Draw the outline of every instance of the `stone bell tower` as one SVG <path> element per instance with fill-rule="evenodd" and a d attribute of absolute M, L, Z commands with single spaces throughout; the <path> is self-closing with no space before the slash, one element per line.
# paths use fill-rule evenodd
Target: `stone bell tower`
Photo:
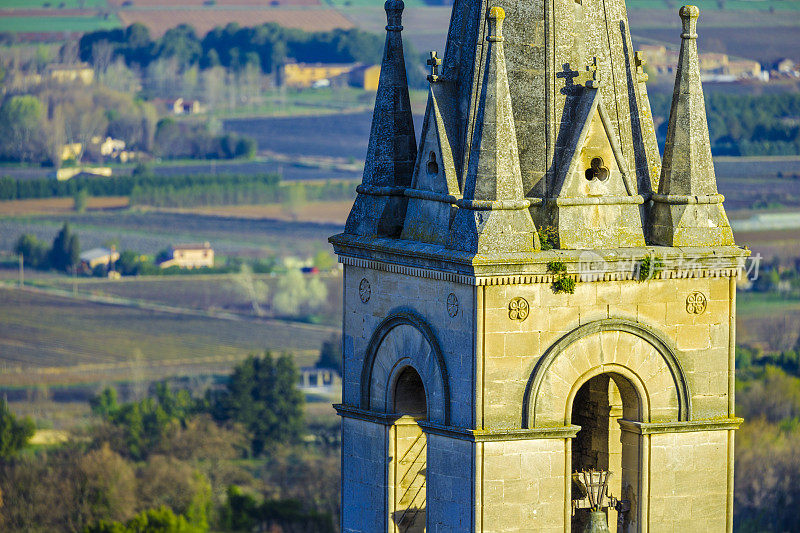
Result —
<path fill-rule="evenodd" d="M 734 411 L 735 282 L 747 254 L 735 244 L 715 180 L 697 58 L 697 7 L 682 7 L 682 43 L 663 164 L 659 156 L 646 90 L 642 54 L 633 52 L 623 0 L 456 0 L 443 59 L 432 52 L 429 96 L 421 136 L 416 142 L 408 94 L 401 37 L 403 1 L 387 0 L 387 36 L 364 177 L 344 232 L 330 239 L 344 267 L 344 399 L 337 409 L 342 418 L 342 531 L 347 532 L 403 532 L 578 531 L 607 524 L 610 531 L 732 531 L 733 435 L 740 422 Z"/>

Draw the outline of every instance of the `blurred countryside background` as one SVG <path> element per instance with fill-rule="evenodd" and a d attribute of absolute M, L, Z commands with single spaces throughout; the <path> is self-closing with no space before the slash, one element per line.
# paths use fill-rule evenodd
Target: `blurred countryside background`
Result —
<path fill-rule="evenodd" d="M 339 434 L 333 403 L 340 398 L 342 276 L 326 238 L 341 231 L 363 169 L 384 40 L 385 12 L 378 0 L 0 0 L 0 531 L 178 532 L 233 531 L 333 532 L 339 529 Z M 700 0 L 699 50 L 717 179 L 738 242 L 762 259 L 738 292 L 737 409 L 746 422 L 736 436 L 736 532 L 800 531 L 800 198 L 800 0 Z M 679 4 L 671 0 L 629 0 L 627 4 L 635 49 L 645 51 L 650 103 L 661 143 L 665 136 L 680 37 Z M 443 51 L 452 6 L 448 0 L 406 0 L 404 40 L 413 111 L 419 129 L 427 96 L 426 61 L 430 50 Z"/>

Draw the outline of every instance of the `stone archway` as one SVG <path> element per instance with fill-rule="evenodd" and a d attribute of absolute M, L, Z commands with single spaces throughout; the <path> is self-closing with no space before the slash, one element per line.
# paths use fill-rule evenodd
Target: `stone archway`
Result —
<path fill-rule="evenodd" d="M 370 340 L 366 353 L 361 378 L 361 386 L 360 405 L 362 409 L 387 413 L 394 412 L 393 397 L 394 380 L 398 375 L 398 371 L 407 366 L 413 367 L 420 377 L 425 389 L 427 398 L 427 420 L 449 426 L 450 418 L 449 379 L 443 355 L 431 328 L 416 314 L 406 311 L 400 311 L 390 315 L 377 327 Z"/>
<path fill-rule="evenodd" d="M 572 473 L 588 470 L 599 470 L 611 472 L 608 482 L 609 495 L 626 501 L 626 511 L 621 513 L 610 507 L 605 509 L 610 533 L 620 533 L 638 530 L 639 506 L 642 482 L 641 456 L 642 446 L 638 435 L 623 432 L 618 422 L 621 419 L 640 421 L 647 404 L 646 398 L 639 398 L 638 388 L 612 365 L 608 372 L 598 374 L 590 373 L 584 376 L 574 386 L 568 402 L 571 424 L 581 428 L 572 440 L 566 460 L 569 466 L 567 471 Z M 588 517 L 588 509 L 572 509 L 571 532 L 584 531 Z M 572 498 L 578 496 L 573 492 Z"/>
<path fill-rule="evenodd" d="M 533 428 L 581 425 L 584 433 L 566 441 L 566 471 L 571 473 L 577 468 L 595 468 L 616 471 L 619 483 L 613 487 L 614 496 L 628 500 L 631 509 L 623 516 L 623 527 L 618 531 L 638 531 L 641 524 L 647 523 L 648 510 L 645 496 L 649 486 L 649 437 L 630 432 L 620 421 L 625 420 L 637 423 L 691 421 L 691 396 L 684 373 L 672 347 L 656 332 L 638 323 L 622 319 L 604 319 L 578 327 L 551 346 L 537 362 L 530 376 L 524 399 L 522 427 Z M 570 485 L 568 481 L 565 486 L 565 519 L 567 524 L 573 511 Z M 582 448 L 590 447 L 590 460 L 581 457 Z M 572 444 L 579 446 L 573 455 Z"/>
<path fill-rule="evenodd" d="M 564 336 L 546 351 L 536 364 L 530 376 L 523 401 L 522 427 L 529 428 L 568 425 L 571 417 L 569 406 L 575 392 L 574 385 L 589 374 L 596 375 L 612 371 L 624 376 L 636 390 L 641 406 L 641 421 L 691 421 L 691 397 L 684 373 L 672 347 L 652 330 L 638 323 L 622 319 L 604 319 L 581 326 Z"/>

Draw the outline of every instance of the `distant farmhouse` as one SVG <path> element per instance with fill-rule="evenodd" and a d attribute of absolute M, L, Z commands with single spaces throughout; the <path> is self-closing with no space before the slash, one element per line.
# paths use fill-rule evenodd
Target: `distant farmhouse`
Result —
<path fill-rule="evenodd" d="M 768 81 L 769 73 L 762 68 L 759 62 L 746 59 L 735 59 L 723 53 L 704 53 L 699 55 L 699 64 L 702 81 L 735 81 L 745 79 Z M 678 52 L 659 45 L 641 45 L 641 51 L 647 64 L 657 73 L 674 76 L 678 61 Z"/>
<path fill-rule="evenodd" d="M 203 112 L 203 108 L 198 100 L 191 100 L 180 97 L 175 99 L 166 101 L 165 104 L 168 111 L 175 115 L 189 115 L 198 114 Z"/>
<path fill-rule="evenodd" d="M 167 258 L 157 264 L 161 268 L 168 268 L 174 266 L 190 269 L 195 268 L 210 267 L 214 267 L 214 251 L 211 247 L 209 241 L 201 244 L 185 244 L 173 245 L 169 249 Z"/>
<path fill-rule="evenodd" d="M 337 64 L 333 63 L 300 63 L 292 62 L 283 66 L 283 82 L 287 87 L 298 88 L 326 87 L 332 85 L 349 85 L 371 91 L 377 91 L 380 69 L 380 65 L 368 65 L 360 63 Z"/>
<path fill-rule="evenodd" d="M 115 263 L 121 255 L 116 251 L 115 247 L 107 248 L 103 247 L 99 247 L 85 251 L 79 255 L 80 260 L 81 270 L 88 271 L 92 271 L 99 266 L 109 267 Z"/>
<path fill-rule="evenodd" d="M 93 136 L 90 141 L 86 146 L 79 142 L 63 144 L 61 152 L 61 157 L 62 161 L 73 160 L 77 160 L 88 154 L 90 160 L 101 160 L 112 159 L 124 163 L 135 159 L 136 155 L 134 151 L 126 150 L 126 144 L 123 140 L 110 137 Z"/>

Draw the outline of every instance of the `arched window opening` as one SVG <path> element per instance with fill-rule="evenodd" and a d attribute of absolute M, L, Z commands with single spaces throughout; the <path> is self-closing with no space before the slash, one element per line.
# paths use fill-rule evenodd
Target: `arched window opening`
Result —
<path fill-rule="evenodd" d="M 607 495 L 626 502 L 622 505 L 627 509 L 620 513 L 606 498 L 604 512 L 611 533 L 619 533 L 636 530 L 630 522 L 635 519 L 635 513 L 628 509 L 636 500 L 640 481 L 639 462 L 639 436 L 623 432 L 618 422 L 622 418 L 638 419 L 640 411 L 638 397 L 632 384 L 625 378 L 616 374 L 601 374 L 590 379 L 578 390 L 573 401 L 571 423 L 582 427 L 572 442 L 571 467 L 573 474 L 573 506 L 572 532 L 583 532 L 590 518 L 590 509 L 586 507 L 585 486 L 580 482 L 585 478 L 578 473 L 586 471 L 609 471 Z"/>
<path fill-rule="evenodd" d="M 394 412 L 401 415 L 395 422 L 393 430 L 394 436 L 394 450 L 393 455 L 398 459 L 393 463 L 390 478 L 394 481 L 392 517 L 400 533 L 424 533 L 426 526 L 426 479 L 427 457 L 427 437 L 417 422 L 427 418 L 427 404 L 424 384 L 418 372 L 409 366 L 401 370 L 395 382 L 394 393 Z"/>
<path fill-rule="evenodd" d="M 394 403 L 394 411 L 399 414 L 408 415 L 418 418 L 426 418 L 427 414 L 427 404 L 424 385 L 420 376 L 414 368 L 407 367 L 401 371 L 395 386 Z"/>

